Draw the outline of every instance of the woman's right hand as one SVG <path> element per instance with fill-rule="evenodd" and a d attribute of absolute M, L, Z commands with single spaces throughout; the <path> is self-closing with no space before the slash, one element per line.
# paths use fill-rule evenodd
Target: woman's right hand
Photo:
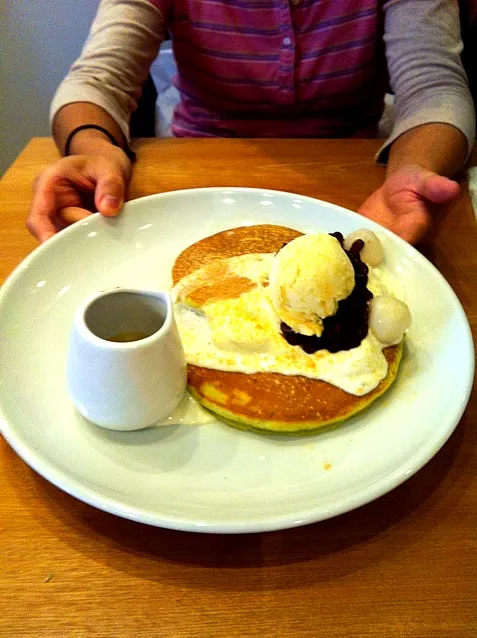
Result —
<path fill-rule="evenodd" d="M 62 158 L 45 170 L 37 179 L 34 186 L 34 196 L 26 227 L 40 242 L 44 242 L 57 232 L 72 223 L 84 218 L 97 211 L 106 216 L 114 216 L 118 214 L 125 200 L 132 170 L 130 161 L 122 149 L 108 144 L 107 150 L 104 154 L 74 155 Z"/>

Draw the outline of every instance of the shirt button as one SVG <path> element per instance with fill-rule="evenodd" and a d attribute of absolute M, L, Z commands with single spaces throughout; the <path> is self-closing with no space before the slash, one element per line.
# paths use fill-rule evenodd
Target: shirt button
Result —
<path fill-rule="evenodd" d="M 284 37 L 282 43 L 283 41 L 283 45 L 288 46 L 291 44 L 291 38 L 289 37 Z"/>

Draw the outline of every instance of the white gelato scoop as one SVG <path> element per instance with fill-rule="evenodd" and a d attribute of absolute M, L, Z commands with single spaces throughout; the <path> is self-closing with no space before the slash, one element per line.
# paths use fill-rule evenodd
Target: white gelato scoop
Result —
<path fill-rule="evenodd" d="M 338 302 L 350 295 L 355 283 L 353 266 L 337 239 L 327 234 L 312 233 L 300 236 L 289 243 L 278 252 L 272 263 L 269 279 L 269 293 L 276 312 L 281 320 L 296 332 L 306 335 L 321 335 L 323 328 L 322 320 L 337 313 Z"/>

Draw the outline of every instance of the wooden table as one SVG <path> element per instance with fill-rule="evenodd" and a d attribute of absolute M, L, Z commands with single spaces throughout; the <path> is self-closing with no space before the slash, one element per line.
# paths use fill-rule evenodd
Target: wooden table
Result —
<path fill-rule="evenodd" d="M 301 528 L 279 532 L 241 536 L 199 535 L 152 528 L 108 515 L 70 497 L 40 478 L 0 439 L 1 513 L 0 636 L 67 636 L 254 637 L 316 637 L 337 638 L 398 637 L 475 638 L 477 632 L 477 397 L 475 389 L 465 414 L 449 442 L 420 472 L 394 491 L 371 504 L 331 520 Z M 139 158 L 130 192 L 132 198 L 167 190 L 201 186 L 246 186 L 287 190 L 328 200 L 354 209 L 383 179 L 383 170 L 372 165 L 375 141 L 144 140 L 137 143 Z M 467 312 L 475 338 L 477 326 L 477 235 L 475 222 L 465 188 L 458 202 L 443 216 L 435 234 L 422 249 L 452 285 Z M 36 139 L 31 142 L 0 183 L 0 281 L 36 246 L 24 228 L 34 177 L 57 156 L 50 139 Z"/>

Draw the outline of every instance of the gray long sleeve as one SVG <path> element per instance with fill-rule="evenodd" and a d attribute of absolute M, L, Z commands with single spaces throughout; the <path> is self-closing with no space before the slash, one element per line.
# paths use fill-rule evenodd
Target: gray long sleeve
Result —
<path fill-rule="evenodd" d="M 156 57 L 164 35 L 164 21 L 158 9 L 148 0 L 101 0 L 97 13 L 81 55 L 72 66 L 68 74 L 58 88 L 50 107 L 50 122 L 52 122 L 57 112 L 67 104 L 75 102 L 89 102 L 100 106 L 117 122 L 126 138 L 129 139 L 129 120 L 131 112 L 135 109 L 142 86 L 146 79 L 150 66 Z"/>
<path fill-rule="evenodd" d="M 385 4 L 385 44 L 391 88 L 395 96 L 396 121 L 391 134 L 378 155 L 378 161 L 385 161 L 390 146 L 395 139 L 408 130 L 427 123 L 445 123 L 455 126 L 467 137 L 469 154 L 475 141 L 475 113 L 466 77 L 460 58 L 462 47 L 457 3 L 450 0 L 388 0 Z"/>

